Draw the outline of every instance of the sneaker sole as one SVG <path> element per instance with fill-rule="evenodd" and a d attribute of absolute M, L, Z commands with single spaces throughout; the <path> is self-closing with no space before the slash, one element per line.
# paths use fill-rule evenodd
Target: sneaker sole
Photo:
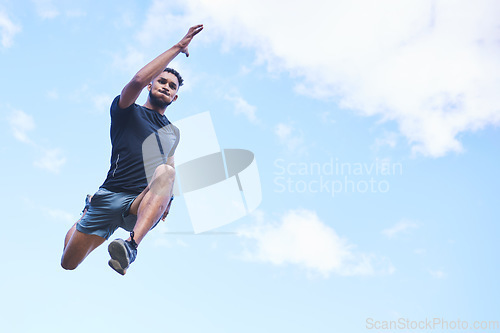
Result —
<path fill-rule="evenodd" d="M 124 275 L 129 265 L 129 260 L 128 253 L 123 240 L 115 240 L 108 245 L 108 251 L 111 257 L 108 263 L 111 268 L 112 268 L 120 274 Z"/>
<path fill-rule="evenodd" d="M 126 271 L 127 270 L 123 269 L 118 261 L 113 259 L 110 259 L 108 262 L 109 266 L 117 272 L 122 275 L 125 275 Z"/>

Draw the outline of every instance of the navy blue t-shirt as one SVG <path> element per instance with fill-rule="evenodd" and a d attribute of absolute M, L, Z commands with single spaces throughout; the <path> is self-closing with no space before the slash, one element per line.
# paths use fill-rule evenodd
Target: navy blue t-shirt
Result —
<path fill-rule="evenodd" d="M 126 109 L 121 109 L 118 104 L 120 96 L 117 96 L 112 103 L 110 110 L 111 116 L 111 126 L 110 133 L 112 146 L 111 165 L 106 179 L 101 187 L 114 192 L 122 192 L 140 194 L 148 184 L 156 167 L 165 162 L 168 157 L 173 155 L 179 141 L 179 131 L 166 117 L 155 111 L 134 103 Z"/>

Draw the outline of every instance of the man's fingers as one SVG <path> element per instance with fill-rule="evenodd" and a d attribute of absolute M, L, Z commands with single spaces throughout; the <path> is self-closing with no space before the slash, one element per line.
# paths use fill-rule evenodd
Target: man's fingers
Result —
<path fill-rule="evenodd" d="M 199 32 L 200 31 L 203 29 L 203 24 L 199 24 L 197 25 L 196 25 L 190 28 L 191 30 L 195 30 Z"/>
<path fill-rule="evenodd" d="M 196 26 L 194 31 L 193 36 L 197 34 L 203 30 L 203 25 L 199 25 L 197 26 Z"/>
<path fill-rule="evenodd" d="M 185 54 L 187 58 L 189 55 L 188 46 L 194 36 L 199 33 L 203 29 L 203 25 L 201 24 L 191 27 L 188 32 L 185 36 L 179 43 L 183 48 L 182 48 L 181 52 Z"/>
<path fill-rule="evenodd" d="M 193 37 L 197 34 L 202 30 L 203 30 L 203 25 L 201 24 L 199 25 L 194 26 L 189 29 L 189 35 L 190 33 L 191 37 Z"/>

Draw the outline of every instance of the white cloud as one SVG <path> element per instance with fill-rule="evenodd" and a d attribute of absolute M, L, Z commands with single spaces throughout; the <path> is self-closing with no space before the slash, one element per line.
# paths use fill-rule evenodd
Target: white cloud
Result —
<path fill-rule="evenodd" d="M 14 110 L 9 118 L 10 127 L 13 134 L 16 139 L 22 142 L 27 143 L 31 143 L 32 141 L 28 136 L 28 132 L 32 131 L 35 127 L 35 123 L 33 117 L 20 110 Z"/>
<path fill-rule="evenodd" d="M 145 55 L 138 48 L 134 47 L 128 47 L 126 55 L 114 55 L 113 65 L 118 68 L 130 74 L 131 77 L 138 71 L 146 64 Z"/>
<path fill-rule="evenodd" d="M 321 220 L 314 211 L 304 210 L 293 210 L 286 213 L 278 224 L 263 224 L 261 220 L 257 225 L 240 231 L 241 236 L 255 241 L 255 249 L 245 252 L 245 259 L 271 263 L 276 265 L 293 264 L 305 269 L 311 274 L 319 274 L 326 278 L 332 273 L 342 275 L 370 275 L 382 273 L 392 273 L 394 269 L 390 263 L 371 254 L 358 253 L 354 251 L 354 245 L 349 244 L 347 240 L 339 237 L 335 231 Z"/>
<path fill-rule="evenodd" d="M 8 48 L 8 47 L 12 46 L 14 36 L 21 31 L 21 26 L 13 23 L 10 19 L 7 14 L 0 9 L 0 33 L 1 43 L 4 48 Z"/>
<path fill-rule="evenodd" d="M 48 171 L 56 174 L 59 173 L 62 167 L 66 162 L 66 158 L 61 150 L 57 148 L 51 149 L 46 149 L 42 148 L 43 156 L 34 162 L 35 166 Z"/>
<path fill-rule="evenodd" d="M 57 90 L 57 89 L 53 88 L 55 89 L 48 90 L 46 94 L 47 98 L 51 99 L 52 100 L 58 100 L 59 98 L 59 94 Z"/>
<path fill-rule="evenodd" d="M 275 133 L 281 141 L 282 140 L 286 140 L 289 136 L 290 138 L 293 129 L 290 125 L 279 123 L 275 128 Z"/>
<path fill-rule="evenodd" d="M 98 94 L 94 96 L 93 95 L 92 99 L 96 110 L 101 111 L 105 111 L 109 110 L 111 104 L 114 98 L 106 94 Z"/>
<path fill-rule="evenodd" d="M 167 238 L 161 238 L 159 237 L 154 240 L 153 244 L 155 247 L 170 248 L 177 246 L 178 247 L 189 247 L 189 244 L 178 238 L 175 241 L 166 239 Z"/>
<path fill-rule="evenodd" d="M 35 6 L 36 11 L 39 17 L 43 19 L 53 19 L 59 16 L 60 12 L 53 3 L 52 0 L 32 0 Z"/>
<path fill-rule="evenodd" d="M 324 111 L 319 114 L 319 117 L 322 123 L 327 124 L 335 124 L 336 122 L 334 118 L 332 116 L 332 112 L 328 111 Z"/>
<path fill-rule="evenodd" d="M 392 148 L 396 147 L 398 139 L 398 133 L 394 132 L 384 132 L 382 136 L 375 139 L 375 142 L 372 147 L 375 151 L 377 151 L 381 148 L 385 146 Z"/>
<path fill-rule="evenodd" d="M 248 103 L 245 99 L 238 95 L 234 94 L 232 95 L 226 94 L 225 97 L 226 100 L 233 102 L 235 111 L 234 110 L 235 114 L 243 114 L 250 122 L 255 124 L 259 123 L 259 120 L 256 115 L 256 107 Z"/>
<path fill-rule="evenodd" d="M 71 18 L 79 18 L 86 17 L 87 15 L 86 11 L 79 9 L 70 9 L 65 12 L 66 17 Z"/>
<path fill-rule="evenodd" d="M 78 215 L 73 214 L 61 209 L 57 208 L 48 207 L 45 205 L 40 203 L 40 200 L 35 200 L 35 202 L 32 198 L 26 197 L 22 197 L 24 207 L 31 211 L 35 211 L 39 212 L 47 217 L 54 222 L 61 222 L 65 224 L 72 224 L 78 220 Z"/>
<path fill-rule="evenodd" d="M 427 250 L 423 248 L 418 248 L 413 251 L 413 252 L 418 255 L 422 255 L 426 254 Z"/>
<path fill-rule="evenodd" d="M 267 63 L 269 70 L 275 72 L 286 71 L 302 79 L 296 86 L 296 92 L 320 98 L 335 98 L 344 107 L 366 116 L 376 115 L 386 121 L 396 121 L 402 135 L 406 137 L 414 153 L 437 157 L 452 151 L 459 152 L 464 149 L 457 138 L 460 133 L 482 129 L 486 126 L 500 124 L 500 77 L 496 73 L 500 73 L 498 14 L 500 3 L 494 0 L 464 1 L 445 1 L 419 0 L 402 2 L 398 0 L 368 1 L 333 1 L 313 0 L 306 2 L 251 0 L 234 1 L 226 0 L 185 0 L 176 2 L 186 13 L 182 16 L 173 16 L 169 7 L 161 1 L 154 2 L 141 39 L 147 43 L 147 33 L 161 27 L 167 17 L 184 27 L 187 21 L 204 23 L 206 28 L 201 39 L 222 38 L 226 48 L 236 45 L 257 49 L 257 60 Z"/>
<path fill-rule="evenodd" d="M 172 239 L 172 235 L 167 223 L 161 222 L 155 227 L 157 231 L 155 234 L 156 236 L 154 240 L 153 245 L 156 247 L 170 248 L 175 247 L 182 247 L 186 248 L 190 245 L 180 238 Z"/>
<path fill-rule="evenodd" d="M 189 26 L 186 18 L 174 15 L 175 9 L 175 1 L 168 1 L 154 0 L 144 21 L 145 23 L 140 31 L 134 37 L 144 46 L 150 46 L 156 43 L 161 42 L 175 34 L 174 37 L 180 39 L 176 33 L 180 30 L 185 30 L 184 34 Z M 160 34 L 152 33 L 155 31 L 165 31 L 165 34 Z M 189 4 L 180 4 L 183 6 Z M 176 43 L 179 40 L 175 40 Z"/>
<path fill-rule="evenodd" d="M 82 18 L 87 16 L 87 12 L 79 8 L 68 8 L 68 6 L 74 5 L 69 2 L 65 2 L 50 0 L 32 0 L 35 9 L 37 14 L 41 19 L 46 20 L 51 20 L 63 16 L 67 18 L 72 19 Z"/>
<path fill-rule="evenodd" d="M 382 232 L 385 236 L 389 238 L 393 238 L 403 233 L 407 233 L 412 229 L 418 228 L 418 224 L 415 223 L 410 221 L 404 220 L 397 223 L 393 226 L 390 228 L 384 229 Z"/>
<path fill-rule="evenodd" d="M 304 139 L 302 131 L 295 129 L 292 124 L 279 123 L 274 127 L 274 132 L 278 139 L 280 143 L 286 147 L 288 151 L 298 154 L 303 154 L 307 151 L 304 143 Z"/>
<path fill-rule="evenodd" d="M 32 131 L 36 127 L 34 119 L 32 116 L 20 110 L 14 110 L 11 114 L 8 120 L 9 120 L 10 125 L 13 136 L 18 140 L 36 149 L 43 156 L 33 162 L 35 166 L 53 173 L 59 173 L 62 167 L 66 162 L 66 158 L 63 153 L 59 148 L 53 148 L 49 149 L 42 146 L 28 136 L 28 132 Z"/>
<path fill-rule="evenodd" d="M 120 29 L 130 28 L 134 26 L 135 24 L 136 19 L 136 15 L 133 10 L 128 10 L 125 8 L 120 8 L 120 10 L 122 10 L 121 14 L 117 15 L 115 19 L 113 20 L 115 28 Z"/>
<path fill-rule="evenodd" d="M 41 208 L 47 216 L 53 220 L 57 220 L 66 223 L 71 223 L 75 222 L 78 218 L 74 215 L 63 210 L 44 207 L 41 207 Z"/>
<path fill-rule="evenodd" d="M 440 269 L 436 270 L 433 270 L 429 269 L 429 274 L 430 272 L 431 276 L 437 279 L 443 279 L 447 277 L 447 273 Z"/>

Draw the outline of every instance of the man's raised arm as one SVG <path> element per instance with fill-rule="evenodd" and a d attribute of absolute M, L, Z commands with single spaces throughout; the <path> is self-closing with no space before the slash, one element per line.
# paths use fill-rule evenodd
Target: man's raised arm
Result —
<path fill-rule="evenodd" d="M 197 34 L 203 29 L 203 25 L 197 25 L 190 28 L 185 36 L 175 45 L 157 57 L 138 71 L 132 79 L 123 89 L 120 96 L 119 107 L 123 109 L 135 103 L 141 92 L 155 77 L 159 75 L 176 56 L 180 53 L 184 53 L 189 57 L 188 46 L 192 39 Z"/>

